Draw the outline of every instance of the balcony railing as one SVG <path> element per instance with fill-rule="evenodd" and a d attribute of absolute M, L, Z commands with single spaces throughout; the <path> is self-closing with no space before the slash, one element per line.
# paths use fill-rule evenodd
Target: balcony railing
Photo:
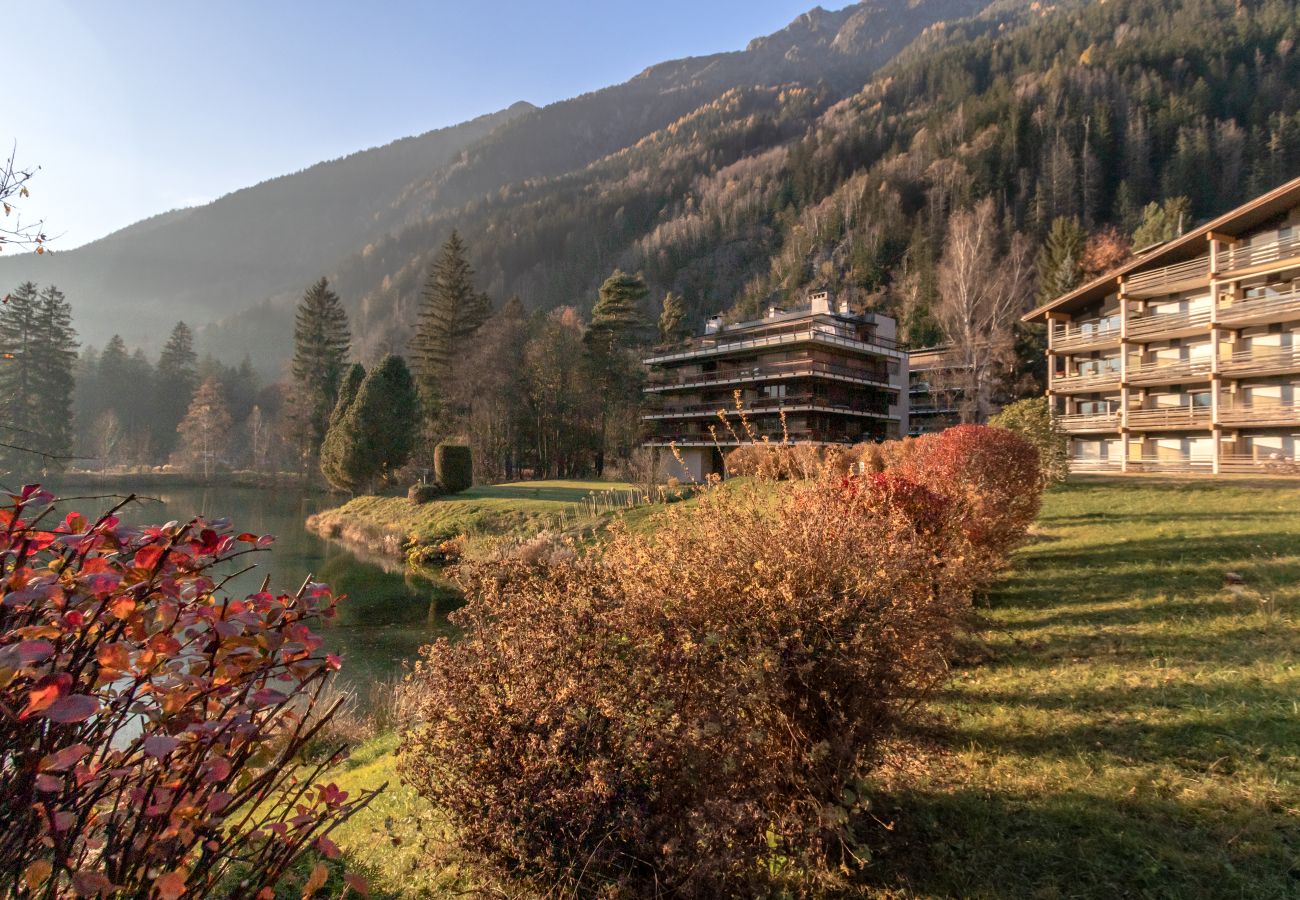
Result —
<path fill-rule="evenodd" d="M 1131 296 L 1153 296 L 1174 292 L 1196 286 L 1208 282 L 1210 268 L 1208 255 L 1195 259 L 1125 277 L 1124 292 Z"/>
<path fill-rule="evenodd" d="M 1120 383 L 1120 373 L 1117 369 L 1088 373 L 1053 377 L 1050 382 L 1051 389 L 1057 392 L 1089 392 L 1117 388 Z"/>
<path fill-rule="evenodd" d="M 1103 432 L 1119 431 L 1122 416 L 1117 412 L 1109 413 L 1085 414 L 1074 414 L 1059 416 L 1058 421 L 1064 431 L 1070 433 Z"/>
<path fill-rule="evenodd" d="M 1289 456 L 1280 452 L 1257 451 L 1256 454 L 1225 454 L 1220 457 L 1219 471 L 1223 474 L 1252 474 L 1272 476 L 1293 476 L 1300 475 L 1300 464 L 1294 456 Z"/>
<path fill-rule="evenodd" d="M 1173 382 L 1208 379 L 1212 366 L 1211 360 L 1207 357 L 1176 360 L 1157 360 L 1128 366 L 1127 381 L 1134 384 L 1174 383 Z"/>
<path fill-rule="evenodd" d="M 763 432 L 754 432 L 753 436 L 739 431 L 733 436 L 727 429 L 720 427 L 716 430 L 716 438 L 707 432 L 663 433 L 650 433 L 643 442 L 652 446 L 664 446 L 675 445 L 680 447 L 715 446 L 736 446 L 743 444 L 767 442 L 776 445 L 782 444 L 783 440 L 789 443 L 849 444 L 858 442 L 859 438 L 807 430 L 783 432 L 779 431 Z M 868 439 L 864 431 L 861 439 Z"/>
<path fill-rule="evenodd" d="M 1213 460 L 1208 457 L 1169 457 L 1150 456 L 1128 460 L 1127 468 L 1129 472 L 1138 472 L 1154 474 L 1185 474 L 1210 473 L 1213 469 Z"/>
<path fill-rule="evenodd" d="M 1219 322 L 1226 325 L 1235 325 L 1281 321 L 1300 318 L 1300 284 L 1292 284 L 1288 290 L 1282 291 L 1269 290 L 1265 294 L 1240 300 L 1228 306 L 1220 306 L 1218 313 Z"/>
<path fill-rule="evenodd" d="M 1208 327 L 1212 315 L 1209 308 L 1199 310 L 1168 314 L 1151 314 L 1129 319 L 1126 333 L 1129 339 L 1149 339 L 1161 336 L 1170 336 L 1174 333 L 1193 331 Z"/>
<path fill-rule="evenodd" d="M 1282 374 L 1287 372 L 1300 370 L 1300 347 L 1283 347 L 1264 349 L 1258 348 L 1240 351 L 1220 360 L 1219 371 L 1236 375 L 1250 374 L 1255 375 Z"/>
<path fill-rule="evenodd" d="M 1059 326 L 1053 325 L 1051 344 L 1053 351 L 1067 351 L 1112 345 L 1120 341 L 1120 321 L 1117 315 L 1099 320 L 1067 324 Z"/>
<path fill-rule="evenodd" d="M 811 327 L 783 333 L 748 338 L 739 333 L 733 337 L 713 337 L 702 339 L 697 345 L 687 349 L 649 358 L 643 361 L 648 365 L 676 362 L 753 349 L 761 349 L 810 342 L 897 357 L 906 355 L 896 341 L 880 337 L 872 337 L 865 340 L 847 337 L 826 327 Z"/>
<path fill-rule="evenodd" d="M 1218 414 L 1218 422 L 1223 425 L 1243 427 L 1267 427 L 1300 424 L 1300 402 L 1258 402 L 1234 404 L 1226 399 L 1221 399 Z"/>
<path fill-rule="evenodd" d="M 1239 245 L 1233 246 L 1220 256 L 1220 270 L 1224 273 L 1230 273 L 1300 257 L 1300 233 L 1287 238 L 1256 245 Z"/>
<path fill-rule="evenodd" d="M 1069 463 L 1069 468 L 1072 473 L 1098 473 L 1117 472 L 1121 471 L 1121 463 L 1118 459 L 1082 458 L 1070 458 Z"/>
<path fill-rule="evenodd" d="M 1206 407 L 1183 405 L 1175 407 L 1144 409 L 1129 409 L 1127 416 L 1127 423 L 1130 428 L 1143 429 L 1178 428 L 1208 428 L 1211 423 L 1211 409 Z"/>
<path fill-rule="evenodd" d="M 646 388 L 647 393 L 671 389 L 701 387 L 731 383 L 735 384 L 783 378 L 825 376 L 834 379 L 888 387 L 888 377 L 886 373 L 860 368 L 841 366 L 810 360 L 800 360 L 782 363 L 771 363 L 755 366 L 720 369 L 716 371 L 691 374 L 679 373 L 664 373 L 656 377 Z"/>
<path fill-rule="evenodd" d="M 883 404 L 858 401 L 838 400 L 810 395 L 793 395 L 782 398 L 764 398 L 743 402 L 742 409 L 738 411 L 733 403 L 720 402 L 673 405 L 668 405 L 643 415 L 643 419 L 648 420 L 675 418 L 695 418 L 703 416 L 716 417 L 724 412 L 728 420 L 738 419 L 740 415 L 773 415 L 784 411 L 788 413 L 814 410 L 873 416 L 889 418 L 888 408 L 882 408 Z"/>

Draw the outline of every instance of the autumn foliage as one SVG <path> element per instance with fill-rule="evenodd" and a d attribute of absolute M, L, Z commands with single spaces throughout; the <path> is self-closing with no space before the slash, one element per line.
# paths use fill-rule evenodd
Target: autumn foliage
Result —
<path fill-rule="evenodd" d="M 309 623 L 333 612 L 335 601 L 325 584 L 307 583 L 294 595 L 260 592 L 239 599 L 223 596 L 215 568 L 268 545 L 271 538 L 231 532 L 227 523 L 195 521 L 158 527 L 132 527 L 111 513 L 91 522 L 74 513 L 59 519 L 50 493 L 28 486 L 0 511 L 0 805 L 0 871 L 14 878 L 7 890 L 23 897 L 122 896 L 149 898 L 204 897 L 218 888 L 241 897 L 267 897 L 288 868 L 309 849 L 335 855 L 328 832 L 371 799 L 371 793 L 353 798 L 318 778 L 337 753 L 310 769 L 300 764 L 300 752 L 333 712 L 312 709 L 338 659 L 324 652 Z M 323 882 L 324 868 L 319 866 L 308 881 Z"/>
<path fill-rule="evenodd" d="M 707 489 L 695 503 L 669 506 L 648 535 L 617 529 L 600 553 L 505 558 L 460 568 L 469 601 L 456 616 L 464 637 L 431 646 L 404 688 L 407 722 L 398 758 L 405 778 L 453 820 L 462 845 L 492 870 L 582 895 L 751 896 L 771 892 L 789 876 L 826 878 L 855 864 L 860 829 L 872 827 L 859 801 L 860 781 L 884 741 L 943 678 L 976 584 L 1029 523 L 1040 490 L 1031 448 L 1011 433 L 981 428 L 959 430 L 888 452 L 895 469 L 846 475 L 844 460 L 830 460 L 804 478 L 783 464 L 779 481 L 762 476 L 774 447 L 752 455 L 762 463 L 752 484 Z"/>

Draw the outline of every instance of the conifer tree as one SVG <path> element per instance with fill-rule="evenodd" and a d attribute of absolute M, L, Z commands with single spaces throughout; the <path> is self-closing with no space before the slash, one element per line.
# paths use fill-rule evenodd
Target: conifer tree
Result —
<path fill-rule="evenodd" d="M 663 299 L 658 324 L 660 342 L 665 345 L 673 344 L 686 336 L 685 319 L 686 312 L 684 303 L 674 292 L 668 292 Z"/>
<path fill-rule="evenodd" d="M 225 400 L 220 382 L 217 378 L 212 377 L 205 380 L 197 390 L 184 418 L 178 426 L 180 438 L 179 455 L 187 464 L 200 466 L 204 477 L 209 477 L 216 463 L 227 449 L 232 423 L 232 418 Z"/>
<path fill-rule="evenodd" d="M 3 429 L 5 443 L 21 447 L 31 444 L 30 438 L 38 436 L 37 425 L 36 363 L 34 347 L 39 335 L 40 304 L 37 286 L 29 281 L 21 284 L 9 295 L 8 302 L 0 308 L 0 425 Z M 33 468 L 34 459 L 25 459 L 22 451 L 6 447 L 2 459 L 8 468 Z"/>
<path fill-rule="evenodd" d="M 1039 302 L 1046 302 L 1068 292 L 1078 285 L 1082 277 L 1082 263 L 1086 241 L 1086 235 L 1078 220 L 1070 217 L 1058 217 L 1052 221 L 1047 237 L 1038 255 L 1037 266 L 1039 285 Z"/>
<path fill-rule="evenodd" d="M 305 291 L 297 309 L 294 334 L 295 346 L 291 370 L 295 386 L 298 437 L 304 457 L 309 459 L 318 453 L 326 431 L 330 414 L 336 402 L 339 382 L 342 376 L 351 340 L 346 313 L 337 294 L 329 287 L 327 279 L 322 278 Z"/>
<path fill-rule="evenodd" d="M 1132 244 L 1136 251 L 1180 236 L 1190 223 L 1190 203 L 1186 197 L 1176 196 L 1168 199 L 1162 204 L 1153 202 L 1144 207 L 1142 222 L 1133 233 Z"/>
<path fill-rule="evenodd" d="M 327 440 L 327 448 L 322 454 L 322 470 L 333 486 L 353 492 L 373 485 L 377 479 L 386 478 L 407 462 L 413 448 L 420 417 L 419 398 L 411 372 L 401 357 L 389 355 L 365 376 L 352 400 L 331 427 Z"/>
<path fill-rule="evenodd" d="M 169 455 L 177 440 L 177 427 L 184 416 L 198 383 L 197 364 L 198 360 L 194 348 L 193 333 L 185 322 L 180 321 L 174 327 L 160 354 L 156 369 L 153 407 L 155 431 L 155 451 L 163 458 Z"/>
<path fill-rule="evenodd" d="M 417 383 L 428 421 L 434 423 L 445 415 L 455 359 L 464 350 L 467 342 L 491 314 L 491 300 L 474 288 L 474 272 L 467 259 L 467 248 L 454 229 L 432 264 L 422 293 L 415 333 L 411 341 L 411 352 Z"/>
<path fill-rule="evenodd" d="M 643 341 L 647 328 L 641 305 L 648 292 L 642 277 L 616 270 L 603 283 L 584 339 L 593 382 L 602 401 L 596 461 L 597 474 L 603 473 L 607 449 L 621 456 L 628 454 L 636 442 L 637 418 L 643 375 L 643 370 L 632 349 Z"/>
<path fill-rule="evenodd" d="M 332 486 L 343 488 L 350 483 L 345 467 L 350 439 L 348 430 L 341 425 L 354 401 L 366 374 L 363 366 L 357 362 L 349 367 L 340 384 L 336 404 L 330 415 L 329 424 L 320 452 L 320 466 L 323 475 Z"/>
<path fill-rule="evenodd" d="M 37 312 L 37 330 L 41 336 L 34 349 L 33 362 L 37 408 L 35 417 L 42 440 L 41 449 L 50 454 L 50 460 L 58 465 L 58 457 L 67 456 L 71 450 L 73 433 L 73 405 L 75 386 L 74 369 L 76 365 L 78 345 L 72 322 L 71 307 L 63 293 L 52 285 L 45 288 L 39 296 Z"/>

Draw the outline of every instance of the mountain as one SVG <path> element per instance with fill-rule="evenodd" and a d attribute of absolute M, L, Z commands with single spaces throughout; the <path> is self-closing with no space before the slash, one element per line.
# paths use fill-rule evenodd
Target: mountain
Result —
<path fill-rule="evenodd" d="M 100 343 L 117 330 L 135 344 L 165 334 L 178 318 L 201 324 L 246 308 L 252 301 L 299 290 L 344 255 L 377 234 L 384 211 L 408 184 L 450 161 L 493 130 L 534 108 L 519 102 L 506 110 L 353 154 L 233 192 L 203 206 L 170 211 L 139 222 L 76 249 L 0 259 L 0 283 L 11 285 L 26 279 L 57 284 L 73 301 L 78 331 L 90 342 Z"/>
<path fill-rule="evenodd" d="M 37 258 L 0 259 L 0 285 L 26 279 L 57 283 L 75 301 L 78 327 L 87 343 L 101 343 L 119 329 L 130 342 L 148 342 L 178 317 L 213 326 L 203 333 L 203 345 L 229 359 L 249 351 L 268 369 L 284 356 L 292 303 L 302 286 L 322 274 L 336 274 L 349 281 L 347 297 L 364 320 L 364 298 L 382 290 L 386 280 L 423 261 L 431 245 L 394 257 L 387 252 L 426 236 L 435 241 L 460 210 L 494 202 L 500 196 L 565 179 L 641 143 L 733 91 L 792 88 L 814 92 L 821 103 L 857 90 L 876 69 L 937 22 L 976 13 L 987 0 L 912 0 L 906 3 L 867 2 L 832 12 L 815 8 L 775 34 L 756 39 L 744 50 L 678 60 L 653 66 L 627 82 L 537 109 L 524 104 L 458 126 L 360 153 L 239 191 L 204 206 L 161 214 L 80 248 Z M 373 349 L 392 339 L 365 332 L 362 344 Z M 535 305 L 551 304 L 550 296 L 537 296 Z"/>

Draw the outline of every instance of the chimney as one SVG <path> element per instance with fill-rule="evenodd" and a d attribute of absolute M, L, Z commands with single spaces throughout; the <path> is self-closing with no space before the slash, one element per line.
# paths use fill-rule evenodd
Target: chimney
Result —
<path fill-rule="evenodd" d="M 705 325 L 705 335 L 714 334 L 722 330 L 723 321 L 721 315 L 716 315 L 707 319 Z"/>
<path fill-rule="evenodd" d="M 851 315 L 851 308 L 848 300 L 841 300 L 839 304 L 839 313 L 844 316 L 848 316 Z"/>
<path fill-rule="evenodd" d="M 810 309 L 813 314 L 828 314 L 832 312 L 832 299 L 829 291 L 822 290 L 810 294 Z"/>

